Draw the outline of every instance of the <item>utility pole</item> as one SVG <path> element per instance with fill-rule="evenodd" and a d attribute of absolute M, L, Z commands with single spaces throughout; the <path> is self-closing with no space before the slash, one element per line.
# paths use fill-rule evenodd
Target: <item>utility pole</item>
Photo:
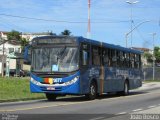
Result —
<path fill-rule="evenodd" d="M 153 80 L 155 80 L 155 54 L 154 49 L 155 45 L 154 42 L 156 33 L 149 33 L 151 34 L 153 38 L 152 37 L 153 41 L 153 59 L 152 57 L 153 61 Z"/>
<path fill-rule="evenodd" d="M 91 2 L 92 1 L 88 0 L 88 27 L 87 34 L 87 38 L 91 38 L 91 32 L 90 34 L 91 30 L 90 19 L 90 10 Z"/>
<path fill-rule="evenodd" d="M 148 21 L 144 21 L 138 24 L 138 25 L 131 29 L 132 30 L 125 34 L 125 36 L 126 48 L 128 47 L 128 35 L 130 34 L 137 28 L 144 23 L 149 22 L 151 21 L 147 20 Z"/>
<path fill-rule="evenodd" d="M 131 8 L 130 17 L 131 25 L 131 29 L 132 31 L 133 18 L 133 4 L 135 4 L 139 2 L 140 1 L 127 1 L 125 2 L 131 5 Z M 131 48 L 132 46 L 132 41 L 133 37 L 132 36 L 132 32 L 131 35 Z"/>
<path fill-rule="evenodd" d="M 2 50 L 3 54 L 2 52 L 2 65 L 1 68 L 2 66 L 1 70 L 1 74 L 3 78 L 4 76 L 4 43 L 5 45 L 4 38 L 3 40 L 0 34 L 0 40 L 1 40 L 3 45 Z"/>

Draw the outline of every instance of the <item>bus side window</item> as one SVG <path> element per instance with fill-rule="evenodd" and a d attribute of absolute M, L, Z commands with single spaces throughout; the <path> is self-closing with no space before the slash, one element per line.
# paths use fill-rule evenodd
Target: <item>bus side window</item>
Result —
<path fill-rule="evenodd" d="M 111 62 L 112 60 L 111 65 L 112 67 L 116 67 L 117 65 L 117 59 L 116 50 L 112 49 L 114 50 L 111 50 L 111 57 L 112 59 Z"/>
<path fill-rule="evenodd" d="M 121 67 L 120 56 L 120 51 L 117 50 L 116 54 L 117 58 L 117 67 Z"/>
<path fill-rule="evenodd" d="M 112 60 L 111 55 L 111 49 L 108 49 L 108 57 L 109 61 L 108 62 L 108 66 L 111 67 L 111 58 Z"/>
<path fill-rule="evenodd" d="M 110 66 L 109 53 L 109 49 L 104 49 L 103 51 L 103 55 L 102 60 L 103 58 L 102 62 L 103 60 L 103 65 L 105 65 Z"/>
<path fill-rule="evenodd" d="M 134 68 L 135 66 L 135 56 L 132 52 L 130 55 L 130 64 L 131 68 Z"/>
<path fill-rule="evenodd" d="M 87 65 L 88 61 L 88 52 L 84 50 L 82 52 L 82 65 Z"/>
<path fill-rule="evenodd" d="M 129 53 L 125 53 L 124 58 L 125 56 L 125 61 L 124 59 L 125 64 L 124 62 L 126 68 L 129 68 L 130 66 L 129 60 L 130 61 Z"/>
<path fill-rule="evenodd" d="M 92 47 L 92 64 L 95 65 L 100 65 L 100 51 L 99 47 L 93 46 Z"/>
<path fill-rule="evenodd" d="M 140 68 L 141 66 L 141 60 L 140 55 L 136 54 L 135 55 L 135 68 Z"/>
<path fill-rule="evenodd" d="M 120 67 L 124 67 L 124 52 L 120 51 L 120 61 L 119 64 L 120 62 Z"/>
<path fill-rule="evenodd" d="M 142 67 L 141 56 L 140 54 L 139 56 L 139 68 L 141 68 Z"/>
<path fill-rule="evenodd" d="M 138 66 L 139 62 L 139 59 L 137 54 L 135 54 L 135 68 L 139 68 L 139 64 Z"/>
<path fill-rule="evenodd" d="M 81 62 L 83 63 L 80 63 L 84 66 L 88 65 L 89 63 L 89 45 L 84 43 L 82 43 L 81 50 Z"/>

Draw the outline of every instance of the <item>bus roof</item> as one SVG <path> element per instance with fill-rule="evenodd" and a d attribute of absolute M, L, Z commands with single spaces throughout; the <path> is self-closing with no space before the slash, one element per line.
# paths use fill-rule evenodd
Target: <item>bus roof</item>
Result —
<path fill-rule="evenodd" d="M 119 45 L 116 45 L 107 43 L 94 40 L 85 38 L 83 37 L 68 36 L 40 36 L 42 37 L 37 37 L 32 39 L 41 39 L 50 38 L 48 39 L 53 38 L 71 38 L 75 40 L 76 40 L 75 43 L 77 40 L 78 43 L 83 42 L 91 43 L 92 45 L 96 45 L 101 46 L 102 44 L 102 46 L 107 48 L 114 49 L 130 53 L 140 54 L 144 53 L 142 51 L 136 50 L 130 48 L 126 48 Z"/>
<path fill-rule="evenodd" d="M 81 37 L 78 37 L 78 41 L 83 42 L 88 42 L 94 45 L 96 45 L 101 46 L 102 44 L 102 46 L 107 48 L 119 50 L 130 53 L 141 54 L 143 53 L 143 51 L 135 50 L 130 48 L 126 48 L 119 45 L 116 45 L 107 43 L 94 40 Z"/>

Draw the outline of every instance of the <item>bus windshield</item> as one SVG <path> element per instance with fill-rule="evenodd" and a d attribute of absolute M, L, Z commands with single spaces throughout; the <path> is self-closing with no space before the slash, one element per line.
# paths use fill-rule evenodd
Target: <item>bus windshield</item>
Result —
<path fill-rule="evenodd" d="M 40 48 L 36 48 L 32 49 L 32 71 L 37 72 L 71 72 L 77 70 L 79 67 L 78 52 L 78 48 L 74 47 L 50 47 L 42 47 Z"/>

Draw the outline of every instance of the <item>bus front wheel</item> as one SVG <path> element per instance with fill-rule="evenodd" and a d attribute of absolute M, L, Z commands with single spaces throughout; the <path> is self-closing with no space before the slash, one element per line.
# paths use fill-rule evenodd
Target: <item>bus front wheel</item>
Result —
<path fill-rule="evenodd" d="M 56 100 L 57 96 L 57 95 L 49 93 L 46 93 L 46 97 L 49 101 L 53 101 Z"/>
<path fill-rule="evenodd" d="M 97 94 L 97 87 L 95 82 L 93 82 L 90 84 L 89 93 L 86 95 L 87 99 L 92 100 L 94 100 L 96 98 Z"/>

